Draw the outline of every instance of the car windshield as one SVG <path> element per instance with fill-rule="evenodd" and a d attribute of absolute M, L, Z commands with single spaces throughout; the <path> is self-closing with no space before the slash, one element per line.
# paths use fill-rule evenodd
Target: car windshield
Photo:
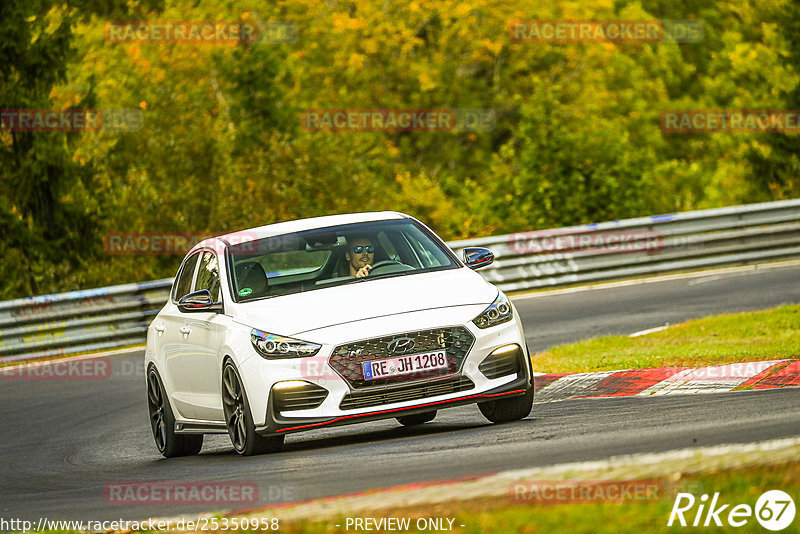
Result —
<path fill-rule="evenodd" d="M 403 219 L 352 224 L 311 230 L 277 236 L 230 246 L 229 250 L 231 292 L 238 302 L 308 291 L 339 285 L 438 270 L 457 268 L 458 264 L 451 252 L 439 244 L 439 240 L 413 220 Z M 367 265 L 368 276 L 356 277 L 356 273 Z"/>

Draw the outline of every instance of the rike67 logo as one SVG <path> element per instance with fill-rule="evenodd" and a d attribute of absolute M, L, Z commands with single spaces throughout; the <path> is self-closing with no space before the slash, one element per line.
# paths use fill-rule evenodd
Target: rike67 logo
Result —
<path fill-rule="evenodd" d="M 762 494 L 756 502 L 754 508 L 747 504 L 738 504 L 733 506 L 729 503 L 723 503 L 718 492 L 714 493 L 709 503 L 709 495 L 703 494 L 698 500 L 692 493 L 678 493 L 669 517 L 667 526 L 682 526 L 703 527 L 728 525 L 734 527 L 744 526 L 754 518 L 762 527 L 771 531 L 779 531 L 783 530 L 793 523 L 796 512 L 795 504 L 792 498 L 785 492 L 778 490 L 771 490 Z"/>

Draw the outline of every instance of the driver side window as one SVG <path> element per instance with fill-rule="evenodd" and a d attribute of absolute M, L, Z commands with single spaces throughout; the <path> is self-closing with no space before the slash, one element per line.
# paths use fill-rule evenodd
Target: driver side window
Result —
<path fill-rule="evenodd" d="M 204 251 L 201 262 L 198 270 L 195 291 L 199 291 L 205 289 L 209 290 L 215 302 L 221 301 L 220 286 L 220 281 L 217 257 L 213 252 Z"/>
<path fill-rule="evenodd" d="M 198 254 L 193 254 L 184 264 L 175 282 L 172 296 L 173 300 L 177 302 L 182 297 L 191 292 L 191 286 L 197 261 L 200 255 Z"/>

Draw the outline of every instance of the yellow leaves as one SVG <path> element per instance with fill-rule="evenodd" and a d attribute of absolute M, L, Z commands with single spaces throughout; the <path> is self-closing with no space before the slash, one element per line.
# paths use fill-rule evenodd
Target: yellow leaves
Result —
<path fill-rule="evenodd" d="M 377 39 L 373 38 L 368 38 L 360 41 L 361 48 L 368 54 L 375 54 L 380 50 L 379 44 Z"/>
<path fill-rule="evenodd" d="M 155 69 L 149 73 L 149 79 L 154 83 L 160 83 L 166 80 L 166 72 L 162 69 Z"/>
<path fill-rule="evenodd" d="M 398 148 L 390 139 L 386 139 L 384 143 L 388 152 L 391 156 L 397 156 L 400 152 Z M 402 181 L 397 179 L 401 175 L 399 175 L 396 176 L 396 181 Z"/>
<path fill-rule="evenodd" d="M 493 42 L 489 39 L 483 39 L 483 43 L 486 48 L 494 54 L 498 54 L 503 48 L 503 43 L 499 42 Z"/>
<path fill-rule="evenodd" d="M 355 53 L 351 54 L 348 60 L 348 66 L 353 69 L 363 69 L 364 65 L 365 56 L 361 54 Z"/>
<path fill-rule="evenodd" d="M 91 159 L 90 155 L 82 152 L 80 148 L 73 153 L 72 161 L 81 165 L 86 165 Z M 69 196 L 61 198 L 63 202 L 68 202 L 71 200 Z"/>
<path fill-rule="evenodd" d="M 468 14 L 473 10 L 473 6 L 467 3 L 459 3 L 453 11 L 456 16 L 462 17 Z"/>
<path fill-rule="evenodd" d="M 751 147 L 763 157 L 768 159 L 772 151 L 772 146 L 756 141 L 751 142 Z"/>
<path fill-rule="evenodd" d="M 366 25 L 365 20 L 358 18 L 352 18 L 345 13 L 334 13 L 332 16 L 333 26 L 335 29 L 342 30 L 356 30 L 363 29 Z"/>
<path fill-rule="evenodd" d="M 129 55 L 131 56 L 134 61 L 138 60 L 141 54 L 141 50 L 138 44 L 133 44 L 129 46 L 128 51 Z"/>
<path fill-rule="evenodd" d="M 437 87 L 437 83 L 426 73 L 423 73 L 418 76 L 418 79 L 420 84 L 420 88 L 424 91 L 431 91 Z"/>

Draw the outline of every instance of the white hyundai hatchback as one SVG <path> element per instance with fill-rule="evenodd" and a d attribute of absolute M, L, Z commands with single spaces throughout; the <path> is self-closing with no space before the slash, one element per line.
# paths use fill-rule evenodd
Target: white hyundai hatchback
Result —
<path fill-rule="evenodd" d="M 481 248 L 465 248 L 462 260 L 422 222 L 396 211 L 329 216 L 274 224 L 208 239 L 196 245 L 184 258 L 173 285 L 170 299 L 149 326 L 145 359 L 148 407 L 153 435 L 160 453 L 168 457 L 199 453 L 205 433 L 228 433 L 236 452 L 246 455 L 279 450 L 287 433 L 394 417 L 405 426 L 431 421 L 439 409 L 474 403 L 492 423 L 522 419 L 530 413 L 533 401 L 533 376 L 521 322 L 508 297 L 473 271 L 494 261 L 491 251 Z"/>

